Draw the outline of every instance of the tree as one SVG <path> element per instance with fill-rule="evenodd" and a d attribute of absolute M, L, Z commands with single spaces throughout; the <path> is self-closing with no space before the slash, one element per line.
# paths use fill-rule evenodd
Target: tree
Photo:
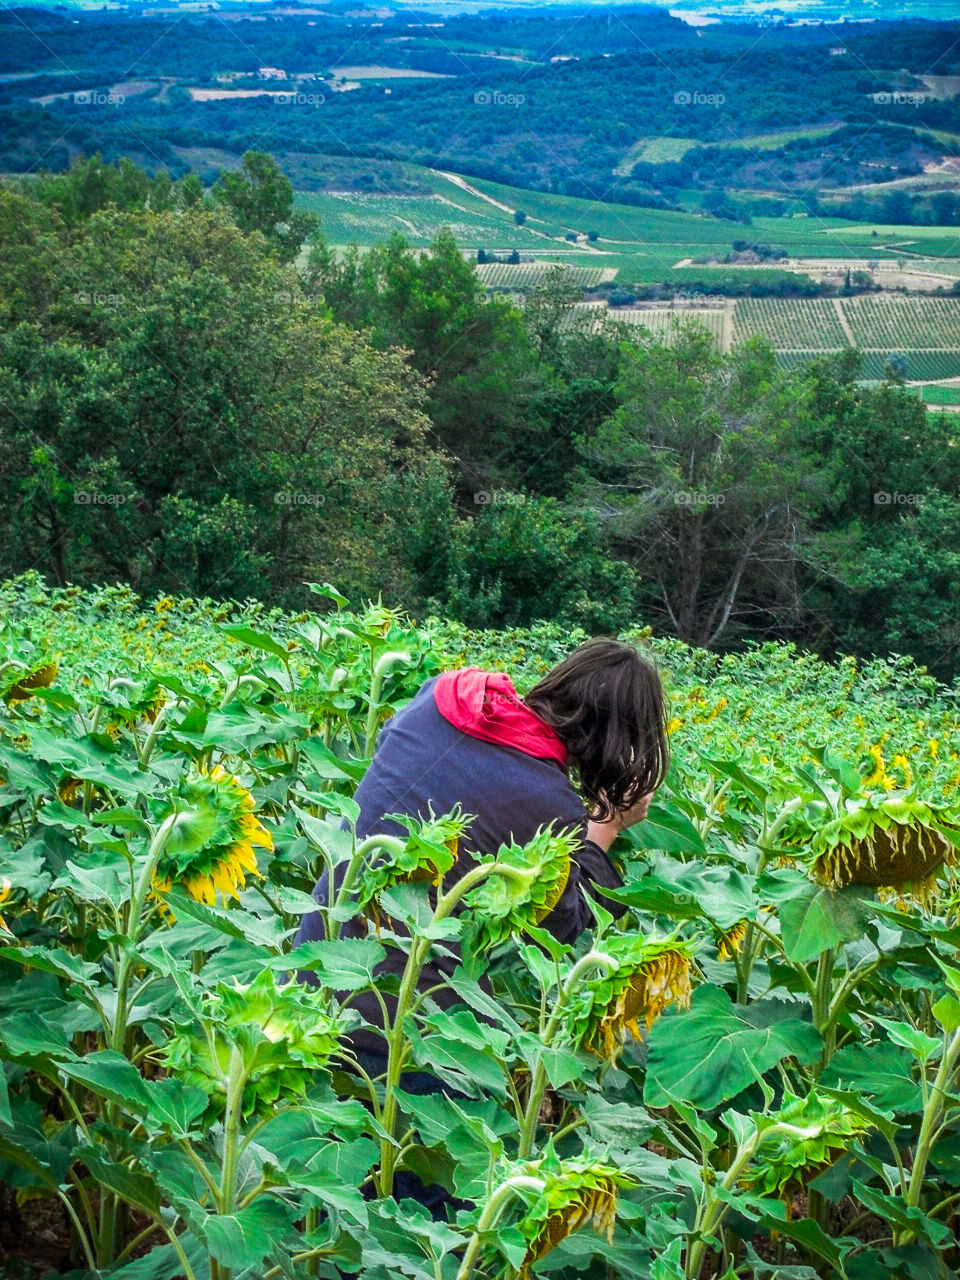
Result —
<path fill-rule="evenodd" d="M 400 531 L 418 523 L 420 513 L 403 499 L 422 473 L 443 477 L 444 467 L 427 441 L 426 385 L 398 350 L 376 351 L 369 340 L 298 297 L 298 278 L 242 234 L 220 210 L 194 208 L 179 213 L 107 209 L 86 220 L 79 233 L 62 232 L 54 259 L 50 237 L 36 236 L 34 251 L 62 274 L 35 297 L 33 313 L 0 334 L 0 458 L 10 498 L 0 513 L 0 577 L 39 565 L 59 582 L 125 579 L 137 589 L 266 598 L 293 606 L 303 602 L 303 580 L 333 580 L 354 594 L 390 593 L 403 600 L 416 590 L 416 575 L 402 557 Z M 0 295 L 6 297 L 9 275 L 4 264 Z M 115 293 L 101 295 L 104 280 Z"/>
<path fill-rule="evenodd" d="M 517 209 L 514 213 L 514 219 L 517 226 L 523 226 L 527 219 L 527 214 L 523 210 Z"/>
<path fill-rule="evenodd" d="M 772 349 L 755 339 L 725 356 L 713 351 L 711 334 L 699 324 L 679 327 L 674 345 L 625 345 L 616 395 L 620 405 L 592 437 L 577 440 L 593 478 L 583 486 L 583 501 L 606 523 L 616 545 L 625 551 L 647 584 L 646 599 L 676 635 L 694 645 L 713 646 L 755 625 L 798 618 L 800 601 L 795 577 L 802 561 L 809 509 L 815 505 L 815 486 L 794 443 L 799 399 L 774 371 Z"/>
<path fill-rule="evenodd" d="M 340 261 L 313 251 L 303 277 L 305 290 L 321 293 L 339 321 L 371 330 L 374 346 L 402 348 L 411 366 L 431 382 L 428 410 L 438 441 L 461 462 L 461 492 L 467 500 L 475 490 L 523 482 L 536 488 L 538 467 L 550 440 L 542 408 L 549 389 L 519 311 L 508 302 L 495 297 L 488 300 L 472 264 L 465 259 L 451 233 L 444 228 L 425 252 L 412 251 L 398 232 L 363 255 L 350 250 Z"/>
<path fill-rule="evenodd" d="M 260 232 L 282 262 L 291 262 L 297 256 L 304 241 L 320 225 L 316 216 L 307 212 L 293 212 L 293 186 L 267 152 L 247 151 L 243 154 L 239 170 L 222 172 L 210 192 L 214 201 L 228 209 L 239 227 L 245 233 Z"/>

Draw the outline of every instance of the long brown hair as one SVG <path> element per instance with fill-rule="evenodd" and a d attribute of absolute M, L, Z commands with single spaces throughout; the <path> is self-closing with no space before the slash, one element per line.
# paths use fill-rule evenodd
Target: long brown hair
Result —
<path fill-rule="evenodd" d="M 669 766 L 669 749 L 666 730 L 666 700 L 657 666 L 629 644 L 603 637 L 587 640 L 556 666 L 522 698 L 525 704 L 553 728 L 569 750 L 570 762 L 596 821 L 608 821 L 619 810 L 627 808 L 661 785 Z"/>

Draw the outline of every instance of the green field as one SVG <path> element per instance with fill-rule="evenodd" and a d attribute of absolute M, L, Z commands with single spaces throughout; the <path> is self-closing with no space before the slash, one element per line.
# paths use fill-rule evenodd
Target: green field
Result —
<path fill-rule="evenodd" d="M 780 130 L 775 130 L 734 138 L 711 144 L 696 144 L 721 147 L 725 149 L 740 148 L 748 150 L 772 150 L 801 138 L 815 138 L 825 136 L 841 126 L 835 122 L 830 124 L 809 128 L 802 127 Z"/>
<path fill-rule="evenodd" d="M 925 387 L 920 390 L 925 403 L 932 406 L 949 405 L 960 405 L 960 386 L 945 386 L 941 387 Z"/>
<path fill-rule="evenodd" d="M 831 299 L 744 299 L 737 302 L 735 317 L 735 339 L 739 342 L 756 335 L 767 338 L 776 349 L 801 349 L 816 350 L 833 349 L 848 345 L 837 311 Z"/>
<path fill-rule="evenodd" d="M 696 138 L 682 137 L 641 137 L 628 149 L 614 169 L 614 173 L 621 176 L 629 175 L 637 163 L 660 164 L 681 159 L 691 149 L 701 145 Z"/>
<path fill-rule="evenodd" d="M 824 300 L 762 299 L 737 301 L 733 334 L 738 342 L 756 333 L 768 339 L 777 350 L 781 365 L 799 364 L 813 353 L 835 350 L 850 344 L 843 324 L 864 356 L 864 376 L 881 377 L 888 357 L 897 352 L 906 360 L 906 376 L 910 381 L 935 380 L 960 376 L 960 299 L 895 296 Z"/>
<path fill-rule="evenodd" d="M 551 261 L 537 260 L 517 264 L 496 262 L 476 265 L 476 273 L 487 290 L 515 290 L 522 292 L 540 283 L 557 264 Z M 585 289 L 600 284 L 604 275 L 604 268 L 564 264 L 568 277 Z"/>
<path fill-rule="evenodd" d="M 905 363 L 907 381 L 920 382 L 960 377 L 960 299 L 918 297 L 870 298 L 843 299 L 738 299 L 721 308 L 687 308 L 607 307 L 602 301 L 573 307 L 565 325 L 570 329 L 591 315 L 596 326 L 605 318 L 648 328 L 659 340 L 670 341 L 675 325 L 694 320 L 708 327 L 718 345 L 741 343 L 756 335 L 768 340 L 775 350 L 779 366 L 790 369 L 818 356 L 857 344 L 863 356 L 863 378 L 882 379 L 890 355 L 899 355 Z M 960 388 L 945 388 L 942 399 L 927 397 L 930 404 L 960 404 Z"/>
<path fill-rule="evenodd" d="M 393 230 L 402 233 L 413 247 L 425 247 L 443 226 L 449 226 L 464 250 L 516 248 L 525 253 L 557 254 L 578 258 L 584 266 L 617 268 L 621 282 L 721 280 L 743 272 L 736 265 L 695 263 L 677 268 L 680 261 L 727 254 L 736 240 L 762 241 L 786 250 L 791 257 L 917 262 L 952 275 L 960 275 L 960 241 L 948 228 L 891 226 L 809 216 L 802 212 L 786 218 L 755 218 L 749 227 L 701 215 L 635 207 L 520 189 L 478 179 L 467 179 L 474 192 L 468 191 L 436 171 L 421 169 L 416 174 L 433 192 L 420 196 L 375 195 L 358 193 L 298 192 L 297 206 L 317 213 L 326 239 L 335 245 L 375 243 Z M 572 232 L 583 236 L 596 231 L 596 243 L 566 241 Z M 525 226 L 518 227 L 512 215 L 517 208 L 528 214 Z M 751 269 L 750 280 L 760 280 L 759 270 Z"/>

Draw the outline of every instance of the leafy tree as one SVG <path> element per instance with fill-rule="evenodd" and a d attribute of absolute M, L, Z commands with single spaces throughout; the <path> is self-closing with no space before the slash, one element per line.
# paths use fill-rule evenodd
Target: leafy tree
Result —
<path fill-rule="evenodd" d="M 292 262 L 299 252 L 304 240 L 317 229 L 319 222 L 315 215 L 303 211 L 293 212 L 293 186 L 268 153 L 257 151 L 245 151 L 239 169 L 221 173 L 211 192 L 213 200 L 228 208 L 240 229 L 245 232 L 259 231 L 283 262 Z"/>
<path fill-rule="evenodd" d="M 610 555 L 602 529 L 592 514 L 549 497 L 495 492 L 489 497 L 500 500 L 480 507 L 475 518 L 459 521 L 452 541 L 442 600 L 444 609 L 467 624 L 479 627 L 524 626 L 535 620 L 562 617 L 567 623 L 598 632 L 616 632 L 636 620 L 637 577 L 628 565 Z"/>
<path fill-rule="evenodd" d="M 521 315 L 507 300 L 487 299 L 472 264 L 465 259 L 449 231 L 443 230 L 425 253 L 414 252 L 398 232 L 362 255 L 354 248 L 337 261 L 320 240 L 312 246 L 303 278 L 305 291 L 320 292 L 339 321 L 370 330 L 374 346 L 404 348 L 411 365 L 431 382 L 428 409 L 438 441 L 460 461 L 462 494 L 498 484 L 527 483 L 537 488 L 539 462 L 551 442 L 542 412 L 547 386 Z"/>
<path fill-rule="evenodd" d="M 0 573 L 40 566 L 58 581 L 122 578 L 138 588 L 300 600 L 302 580 L 333 578 L 359 593 L 406 592 L 412 577 L 398 554 L 396 530 L 412 518 L 409 511 L 383 503 L 393 479 L 433 466 L 422 380 L 397 351 L 376 351 L 365 338 L 298 299 L 299 283 L 216 210 L 192 209 L 176 214 L 106 210 L 89 217 L 78 236 L 60 241 L 60 283 L 38 299 L 34 314 L 0 334 L 0 458 L 11 494 L 0 525 Z M 36 249 L 44 258 L 50 245 L 40 238 Z"/>
<path fill-rule="evenodd" d="M 806 639 L 824 648 L 871 654 L 890 649 L 914 653 L 942 675 L 949 675 L 956 663 L 955 589 L 950 581 L 960 479 L 952 415 L 930 415 L 920 399 L 892 381 L 873 388 L 859 384 L 860 358 L 853 350 L 812 363 L 807 372 L 810 410 L 805 429 L 805 445 L 818 459 L 822 477 L 823 505 L 812 526 L 817 558 L 829 572 L 804 582 L 807 617 Z"/>
<path fill-rule="evenodd" d="M 800 605 L 795 575 L 802 560 L 805 526 L 815 499 L 815 483 L 794 443 L 799 409 L 789 384 L 775 374 L 772 349 L 754 340 L 725 356 L 714 351 L 708 330 L 695 324 L 679 327 L 674 347 L 624 344 L 622 372 L 615 392 L 620 405 L 591 438 L 581 434 L 577 441 L 593 478 L 582 487 L 584 498 L 640 572 L 647 586 L 643 597 L 677 636 L 696 645 L 711 646 L 777 618 L 795 619 Z"/>

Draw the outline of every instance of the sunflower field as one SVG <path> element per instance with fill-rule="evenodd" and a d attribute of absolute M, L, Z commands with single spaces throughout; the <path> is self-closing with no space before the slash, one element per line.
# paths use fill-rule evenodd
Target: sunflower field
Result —
<path fill-rule="evenodd" d="M 379 604 L 354 608 L 330 585 L 312 586 L 313 607 L 297 615 L 206 600 L 140 599 L 125 587 L 55 589 L 29 574 L 0 588 L 0 1274 L 134 1280 L 395 1280 L 510 1280 L 538 1276 L 664 1280 L 949 1278 L 958 1274 L 960 1209 L 960 707 L 957 694 L 905 659 L 825 662 L 777 643 L 719 656 L 636 630 L 624 636 L 656 657 L 670 698 L 671 772 L 645 819 L 614 844 L 626 886 L 612 895 L 629 909 L 618 918 L 598 904 L 596 930 L 563 947 L 541 926 L 567 875 L 573 842 L 550 830 L 526 847 L 504 847 L 452 884 L 445 875 L 469 814 L 440 814 L 407 823 L 407 836 L 356 838 L 356 790 L 384 724 L 432 673 L 468 663 L 509 671 L 521 692 L 587 636 L 551 623 L 512 633 L 477 633 L 440 618 L 415 621 Z M 343 1043 L 362 1023 L 362 995 L 382 1004 L 384 1072 L 372 1077 Z M 427 955 L 455 942 L 463 954 L 444 1010 L 416 982 Z M 410 1173 L 450 1194 L 446 1216 L 435 1217 L 399 1189 Z M 324 903 L 311 896 L 321 871 L 344 866 L 343 886 Z M 301 917 L 319 909 L 324 939 L 292 947 Z M 401 980 L 375 972 L 388 950 L 405 953 Z M 445 1094 L 416 1092 L 413 1072 L 441 1077 Z M 340 937 L 344 920 L 365 919 L 365 937 Z"/>

